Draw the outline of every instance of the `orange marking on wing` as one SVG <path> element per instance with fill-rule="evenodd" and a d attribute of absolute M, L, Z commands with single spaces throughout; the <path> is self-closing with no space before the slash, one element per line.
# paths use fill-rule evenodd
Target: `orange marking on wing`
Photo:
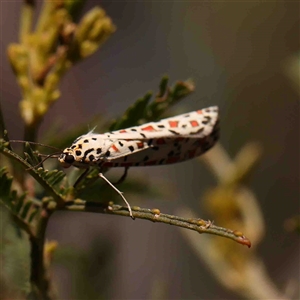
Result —
<path fill-rule="evenodd" d="M 202 110 L 198 110 L 197 112 L 198 114 L 202 114 L 204 112 Z"/>
<path fill-rule="evenodd" d="M 178 127 L 178 123 L 180 122 L 177 121 L 170 121 L 168 122 L 171 128 L 177 128 Z"/>
<path fill-rule="evenodd" d="M 190 120 L 190 125 L 191 123 L 192 127 L 196 127 L 200 125 L 199 124 L 197 121 L 193 120 L 191 122 Z"/>
<path fill-rule="evenodd" d="M 120 150 L 113 144 L 111 147 L 115 152 L 120 152 Z"/>
<path fill-rule="evenodd" d="M 120 130 L 119 133 L 126 133 L 126 130 L 122 129 L 124 130 Z"/>
<path fill-rule="evenodd" d="M 137 143 L 138 149 L 140 149 L 144 148 L 144 143 L 143 142 L 139 142 Z"/>
<path fill-rule="evenodd" d="M 155 130 L 152 125 L 150 125 L 148 126 L 143 128 L 140 130 L 147 131 L 155 131 Z"/>

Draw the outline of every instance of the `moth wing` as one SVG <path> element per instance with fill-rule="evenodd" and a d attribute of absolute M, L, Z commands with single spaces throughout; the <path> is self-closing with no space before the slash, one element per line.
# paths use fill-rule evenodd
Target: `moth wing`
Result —
<path fill-rule="evenodd" d="M 107 160 L 108 164 L 115 166 L 131 166 L 165 164 L 177 162 L 192 158 L 201 154 L 211 148 L 218 138 L 218 130 L 217 126 L 218 118 L 218 112 L 216 107 L 189 113 L 165 119 L 158 122 L 153 122 L 125 129 L 120 131 L 116 131 L 108 134 L 110 139 L 116 139 L 110 148 L 111 152 Z"/>
<path fill-rule="evenodd" d="M 149 165 L 168 164 L 183 161 L 197 156 L 203 153 L 211 147 L 215 142 L 208 141 L 210 146 L 203 147 L 203 145 L 207 145 L 207 141 L 200 139 L 197 140 L 188 138 L 184 138 L 180 141 L 174 141 L 169 140 L 163 145 L 155 146 L 155 142 L 152 146 L 146 146 L 142 149 L 136 149 L 133 151 L 124 151 L 117 153 L 111 153 L 111 156 L 107 158 L 107 163 L 104 163 L 104 166 L 112 166 L 116 167 L 121 166 L 144 166 Z M 132 144 L 129 141 L 127 145 L 132 145 L 136 142 L 131 140 Z"/>
<path fill-rule="evenodd" d="M 144 140 L 162 138 L 173 138 L 177 136 L 193 138 L 203 138 L 212 132 L 218 120 L 218 107 L 210 107 L 205 109 L 192 112 L 164 119 L 157 122 L 152 122 L 141 125 L 107 133 L 107 136 L 112 139 L 137 140 Z"/>

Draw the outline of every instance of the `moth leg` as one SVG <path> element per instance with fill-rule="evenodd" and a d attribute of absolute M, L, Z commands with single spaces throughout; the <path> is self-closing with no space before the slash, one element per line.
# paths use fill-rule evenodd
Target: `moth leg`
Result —
<path fill-rule="evenodd" d="M 112 183 L 115 185 L 120 184 L 126 179 L 128 172 L 129 167 L 125 167 L 124 173 L 123 174 L 120 179 L 116 182 Z"/>
<path fill-rule="evenodd" d="M 78 178 L 74 184 L 73 187 L 76 188 L 76 187 L 86 176 L 89 170 L 89 168 L 87 168 Z"/>
<path fill-rule="evenodd" d="M 129 212 L 130 215 L 133 220 L 134 220 L 133 213 L 132 215 L 132 210 L 130 205 L 126 199 L 123 195 L 123 193 L 116 188 L 100 171 L 99 176 L 99 177 L 103 179 L 107 183 L 121 196 L 123 200 L 126 204 L 128 208 Z"/>

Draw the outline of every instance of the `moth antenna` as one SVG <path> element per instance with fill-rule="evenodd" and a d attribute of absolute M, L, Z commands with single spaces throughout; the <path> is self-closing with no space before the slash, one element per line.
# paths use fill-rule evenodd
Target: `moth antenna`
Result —
<path fill-rule="evenodd" d="M 35 145 L 37 145 L 49 148 L 50 149 L 56 150 L 57 152 L 57 150 L 60 151 L 61 154 L 62 150 L 56 147 L 51 146 L 44 144 L 36 142 L 25 141 L 21 140 L 9 140 L 9 142 L 20 143 L 27 143 Z"/>
<path fill-rule="evenodd" d="M 89 130 L 88 134 L 92 134 L 93 133 L 97 126 L 95 126 L 90 130 Z"/>
<path fill-rule="evenodd" d="M 30 170 L 38 167 L 42 165 L 47 159 L 52 158 L 58 157 L 58 153 L 59 154 L 62 152 L 60 151 L 61 152 L 57 152 L 47 155 L 43 155 L 41 156 L 45 156 L 42 160 L 41 162 L 40 162 L 36 165 L 26 169 L 26 170 Z"/>
<path fill-rule="evenodd" d="M 52 157 L 57 158 L 60 156 L 58 155 L 62 153 L 61 152 L 57 152 L 52 154 L 47 155 L 45 154 L 39 153 L 38 156 L 45 157 L 51 156 L 51 158 L 54 158 Z"/>

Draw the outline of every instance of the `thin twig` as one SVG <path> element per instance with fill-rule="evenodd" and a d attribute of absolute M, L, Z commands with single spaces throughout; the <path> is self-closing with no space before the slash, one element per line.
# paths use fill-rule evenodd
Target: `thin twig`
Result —
<path fill-rule="evenodd" d="M 154 209 L 142 208 L 134 206 L 130 208 L 132 208 L 132 214 L 134 218 L 148 220 L 154 222 L 158 222 L 176 226 L 196 231 L 199 233 L 206 233 L 221 236 L 235 241 L 241 244 L 251 247 L 251 241 L 240 232 L 220 227 L 215 225 L 210 221 L 205 221 L 201 219 L 190 219 L 172 215 L 160 213 L 160 209 Z M 109 214 L 124 216 L 130 216 L 130 212 L 129 212 L 127 207 L 122 206 L 113 204 L 111 205 L 106 205 L 103 203 L 87 201 L 77 199 L 68 203 L 68 204 L 63 210 L 82 212 L 89 212 Z"/>

